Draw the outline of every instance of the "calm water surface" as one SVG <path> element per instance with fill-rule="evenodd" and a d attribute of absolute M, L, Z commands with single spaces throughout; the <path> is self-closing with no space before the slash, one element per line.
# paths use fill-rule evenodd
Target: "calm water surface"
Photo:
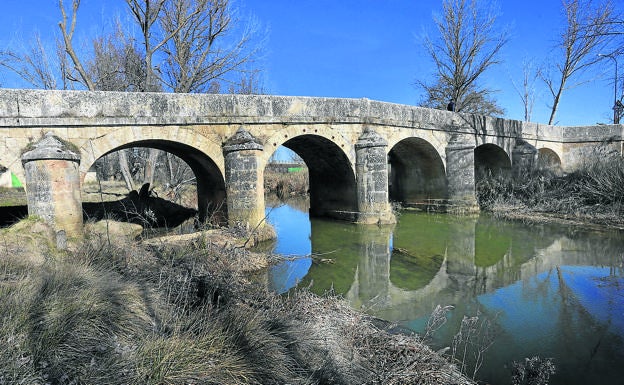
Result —
<path fill-rule="evenodd" d="M 494 343 L 485 354 L 484 364 L 477 373 L 477 379 L 496 385 L 510 384 L 512 362 L 536 355 L 553 358 L 557 371 L 550 384 L 624 384 L 624 237 L 622 233 L 585 232 L 554 225 L 529 225 L 495 220 L 484 215 L 471 218 L 410 212 L 403 212 L 396 226 L 377 227 L 314 219 L 310 222 L 305 204 L 295 205 L 282 205 L 267 209 L 269 221 L 275 226 L 278 236 L 273 252 L 293 257 L 270 270 L 269 279 L 272 290 L 282 293 L 297 285 L 311 285 L 313 291 L 320 294 L 330 289 L 343 295 L 353 307 L 420 333 L 424 332 L 426 323 L 435 305 L 453 305 L 448 322 L 435 333 L 431 342 L 436 348 L 451 346 L 453 337 L 458 331 L 463 317 L 476 315 L 491 322 L 489 330 L 495 333 Z M 320 259 L 330 259 L 332 263 L 322 263 Z M 469 361 L 469 373 L 474 369 Z"/>

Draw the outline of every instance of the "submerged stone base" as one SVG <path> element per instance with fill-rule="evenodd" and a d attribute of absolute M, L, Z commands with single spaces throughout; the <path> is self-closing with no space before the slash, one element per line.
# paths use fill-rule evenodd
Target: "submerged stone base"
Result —
<path fill-rule="evenodd" d="M 451 200 L 447 202 L 446 208 L 446 212 L 450 214 L 459 215 L 467 215 L 478 214 L 480 211 L 479 205 L 478 205 L 476 200 L 472 199 L 468 199 L 464 200 Z"/>
<path fill-rule="evenodd" d="M 380 225 L 389 224 L 393 224 L 397 223 L 396 217 L 392 211 L 386 211 L 388 212 L 372 213 L 358 213 L 356 223 L 361 224 L 376 224 Z"/>

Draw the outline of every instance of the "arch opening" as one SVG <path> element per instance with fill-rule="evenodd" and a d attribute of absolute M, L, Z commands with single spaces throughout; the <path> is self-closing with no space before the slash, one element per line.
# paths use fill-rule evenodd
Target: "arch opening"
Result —
<path fill-rule="evenodd" d="M 390 200 L 399 202 L 405 206 L 417 207 L 427 209 L 443 208 L 444 201 L 448 198 L 448 184 L 443 161 L 436 149 L 428 141 L 418 138 L 407 138 L 397 143 L 390 151 L 388 156 L 389 170 L 389 190 Z"/>
<path fill-rule="evenodd" d="M 505 151 L 499 146 L 492 144 L 484 144 L 475 148 L 474 153 L 475 177 L 477 181 L 478 181 L 486 177 L 502 177 L 507 178 L 511 176 L 511 160 Z"/>
<path fill-rule="evenodd" d="M 540 170 L 546 170 L 551 171 L 557 173 L 561 173 L 561 160 L 555 151 L 548 148 L 541 148 L 538 150 L 537 163 L 537 168 Z"/>
<path fill-rule="evenodd" d="M 283 146 L 279 146 L 270 157 L 264 171 L 264 183 L 265 193 L 280 200 L 289 199 L 295 197 L 307 197 L 309 189 L 309 178 L 307 166 L 301 157 L 291 150 Z M 308 208 L 308 202 L 305 198 L 305 212 Z M 299 199 L 299 205 L 301 200 Z"/>
<path fill-rule="evenodd" d="M 24 190 L 22 182 L 10 169 L 0 164 L 0 227 L 4 227 L 12 225 L 28 215 L 25 190 Z"/>
<path fill-rule="evenodd" d="M 310 210 L 310 216 L 317 217 L 328 217 L 336 219 L 354 221 L 357 213 L 357 200 L 355 175 L 351 164 L 347 156 L 340 147 L 330 140 L 319 135 L 307 134 L 294 137 L 283 143 L 284 147 L 292 151 L 303 160 L 307 168 L 308 175 Z"/>
<path fill-rule="evenodd" d="M 167 215 L 172 215 L 173 205 L 193 210 L 200 224 L 224 224 L 227 220 L 227 210 L 224 177 L 214 161 L 198 149 L 185 144 L 163 140 L 143 140 L 126 144 L 113 149 L 102 156 L 91 165 L 83 183 L 83 196 L 92 201 L 89 193 L 112 185 L 114 189 L 127 192 L 131 190 L 142 191 L 137 195 L 131 191 L 126 198 L 136 199 L 138 196 L 158 199 Z M 87 209 L 89 203 L 84 199 L 85 212 L 96 210 L 94 215 L 96 218 L 103 215 L 97 208 Z M 176 215 L 168 220 L 174 226 L 178 224 L 180 217 Z M 187 218 L 190 211 L 179 210 Z M 147 192 L 145 189 L 146 183 L 150 184 Z M 100 195 L 96 194 L 95 200 L 100 199 Z"/>

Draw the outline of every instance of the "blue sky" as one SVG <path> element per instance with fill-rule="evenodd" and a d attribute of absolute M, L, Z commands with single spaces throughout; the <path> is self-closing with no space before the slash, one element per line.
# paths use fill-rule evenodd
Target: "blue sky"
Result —
<path fill-rule="evenodd" d="M 265 91 L 272 94 L 287 95 L 365 98 L 397 103 L 415 105 L 422 95 L 413 83 L 418 79 L 428 80 L 433 73 L 433 67 L 420 43 L 424 34 L 433 32 L 433 15 L 441 11 L 442 0 L 235 0 L 242 14 L 254 16 L 267 32 L 263 61 Z M 523 61 L 528 60 L 541 64 L 553 56 L 552 47 L 561 28 L 560 0 L 536 0 L 514 1 L 499 1 L 500 27 L 510 30 L 510 41 L 502 52 L 503 64 L 484 74 L 483 83 L 499 91 L 495 96 L 508 118 L 523 119 L 523 106 L 513 87 L 512 79 L 521 79 Z M 611 60 L 590 76 L 592 81 L 565 92 L 556 119 L 561 125 L 583 125 L 609 121 L 613 99 L 613 66 Z M 37 30 L 45 38 L 57 32 L 60 14 L 56 7 L 57 0 L 2 0 L 4 10 L 0 16 L 0 45 L 19 46 Z M 78 37 L 98 33 L 108 27 L 115 15 L 124 13 L 124 0 L 83 0 L 77 28 Z M 546 123 L 548 119 L 547 95 L 544 91 L 535 104 L 532 121 Z M 5 87 L 26 87 L 10 76 L 0 74 L 0 83 Z"/>

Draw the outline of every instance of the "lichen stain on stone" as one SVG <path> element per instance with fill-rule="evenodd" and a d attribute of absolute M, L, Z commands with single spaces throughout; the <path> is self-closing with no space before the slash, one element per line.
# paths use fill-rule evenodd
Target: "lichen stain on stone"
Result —
<path fill-rule="evenodd" d="M 287 115 L 304 115 L 306 111 L 307 106 L 305 102 L 299 99 L 294 99 L 291 103 L 287 111 L 286 112 Z"/>

